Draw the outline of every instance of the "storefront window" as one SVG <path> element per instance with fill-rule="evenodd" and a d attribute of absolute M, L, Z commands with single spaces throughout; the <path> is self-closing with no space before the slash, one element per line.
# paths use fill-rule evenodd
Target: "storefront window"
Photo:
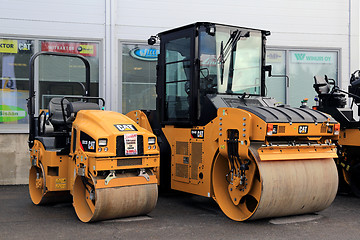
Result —
<path fill-rule="evenodd" d="M 42 109 L 47 108 L 51 98 L 66 95 L 84 95 L 85 77 L 85 67 L 83 63 L 80 59 L 64 57 L 48 56 L 41 56 L 39 59 L 39 107 Z M 90 96 L 98 96 L 99 92 L 99 66 L 98 43 L 78 42 L 43 41 L 40 41 L 40 47 L 42 51 L 46 51 L 68 53 L 84 55 L 90 63 L 90 78 L 91 82 L 90 91 Z"/>
<path fill-rule="evenodd" d="M 293 107 L 299 107 L 303 98 L 308 98 L 308 106 L 310 107 L 315 105 L 314 97 L 317 95 L 313 88 L 314 80 L 314 76 L 319 75 L 326 75 L 337 83 L 338 81 L 338 59 L 339 51 L 335 50 L 330 50 L 326 51 L 320 50 L 284 50 L 273 49 L 267 50 L 266 59 L 266 64 L 272 65 L 272 75 L 278 75 L 271 77 L 267 77 L 266 80 L 267 96 L 273 97 L 281 104 L 287 104 Z M 285 79 L 284 75 L 289 76 L 289 82 Z"/>
<path fill-rule="evenodd" d="M 27 108 L 27 103 L 29 84 L 29 69 L 28 64 L 33 51 L 34 42 L 31 40 L 9 39 L 0 39 L 0 74 L 1 78 L 0 105 L 0 129 L 6 129 L 13 128 L 22 124 L 26 125 L 28 123 Z"/>
<path fill-rule="evenodd" d="M 122 96 L 119 100 L 122 104 L 122 112 L 126 113 L 133 110 L 139 109 L 148 110 L 152 110 L 156 108 L 156 90 L 155 86 L 156 82 L 156 72 L 157 56 L 159 53 L 159 46 L 149 46 L 145 44 L 122 44 Z"/>
<path fill-rule="evenodd" d="M 309 105 L 311 106 L 315 105 L 314 98 L 316 93 L 313 87 L 314 81 L 314 76 L 319 75 L 327 75 L 329 78 L 334 79 L 337 84 L 338 80 L 337 77 L 338 75 L 337 52 L 313 51 L 290 51 L 289 70 L 290 83 L 289 92 L 289 104 L 293 106 L 299 106 L 301 101 L 305 98 L 309 98 Z"/>

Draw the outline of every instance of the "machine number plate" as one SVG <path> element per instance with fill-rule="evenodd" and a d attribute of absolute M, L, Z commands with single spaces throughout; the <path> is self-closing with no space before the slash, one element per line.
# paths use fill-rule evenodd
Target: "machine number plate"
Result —
<path fill-rule="evenodd" d="M 138 154 L 137 143 L 137 134 L 126 134 L 124 135 L 125 149 L 125 155 L 136 155 Z"/>
<path fill-rule="evenodd" d="M 306 125 L 301 125 L 300 127 L 299 125 L 298 132 L 300 134 L 307 134 L 308 132 L 308 126 Z"/>
<path fill-rule="evenodd" d="M 55 188 L 58 189 L 65 189 L 66 187 L 66 178 L 57 178 L 55 182 Z"/>

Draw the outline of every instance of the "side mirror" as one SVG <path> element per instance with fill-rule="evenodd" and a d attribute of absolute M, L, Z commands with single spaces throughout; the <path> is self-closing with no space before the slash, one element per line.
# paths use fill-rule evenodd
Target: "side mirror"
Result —
<path fill-rule="evenodd" d="M 263 67 L 265 72 L 268 72 L 268 77 L 271 77 L 272 75 L 271 70 L 272 72 L 272 65 L 267 65 Z"/>
<path fill-rule="evenodd" d="M 154 45 L 156 43 L 157 39 L 157 37 L 155 36 L 151 36 L 148 40 L 148 45 Z"/>

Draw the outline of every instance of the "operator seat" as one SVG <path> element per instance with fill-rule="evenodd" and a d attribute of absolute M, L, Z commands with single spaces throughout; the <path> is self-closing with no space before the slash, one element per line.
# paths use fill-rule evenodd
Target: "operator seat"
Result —
<path fill-rule="evenodd" d="M 66 128 L 66 124 L 64 121 L 63 114 L 62 110 L 61 103 L 62 98 L 52 98 L 49 103 L 49 120 L 53 126 L 55 132 L 57 132 L 65 129 Z M 64 108 L 65 113 L 66 111 L 66 107 L 69 102 L 67 99 L 64 99 L 63 102 Z"/>
<path fill-rule="evenodd" d="M 78 102 L 70 102 L 66 99 L 63 100 L 63 104 L 65 117 L 65 122 L 64 119 L 61 103 L 62 98 L 52 98 L 49 103 L 49 119 L 54 128 L 55 133 L 56 132 L 61 131 L 68 129 L 69 129 L 67 125 L 67 124 L 72 123 L 75 119 L 77 113 L 81 110 L 99 110 L 100 108 L 98 104 L 97 103 L 77 101 Z"/>
<path fill-rule="evenodd" d="M 78 101 L 76 102 L 71 102 L 67 103 L 66 112 L 67 122 L 71 122 L 75 120 L 76 114 L 81 110 L 100 110 L 99 104 L 91 102 L 86 102 Z"/>
<path fill-rule="evenodd" d="M 321 76 L 314 76 L 315 84 L 313 86 L 318 94 L 326 94 L 330 92 L 330 85 L 328 81 L 327 82 L 327 77 L 325 74 L 325 77 Z"/>
<path fill-rule="evenodd" d="M 345 94 L 340 93 L 335 91 L 331 88 L 328 77 L 325 74 L 324 78 L 323 76 L 314 76 L 315 83 L 313 86 L 315 90 L 318 94 L 320 105 L 324 107 L 328 106 L 329 107 L 344 108 L 346 104 L 346 99 Z M 335 88 L 335 81 L 333 84 Z"/>

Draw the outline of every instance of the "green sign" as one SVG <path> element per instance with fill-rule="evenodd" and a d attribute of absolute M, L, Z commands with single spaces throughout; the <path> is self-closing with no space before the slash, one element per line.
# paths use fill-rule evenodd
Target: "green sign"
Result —
<path fill-rule="evenodd" d="M 0 122 L 10 122 L 19 120 L 25 118 L 27 115 L 26 111 L 24 109 L 14 106 L 4 105 L 0 105 Z"/>
<path fill-rule="evenodd" d="M 295 52 L 295 51 L 291 53 L 291 61 L 294 63 L 321 63 L 319 64 L 328 63 L 334 63 L 335 59 L 336 60 L 332 52 L 313 52 L 301 51 Z"/>

